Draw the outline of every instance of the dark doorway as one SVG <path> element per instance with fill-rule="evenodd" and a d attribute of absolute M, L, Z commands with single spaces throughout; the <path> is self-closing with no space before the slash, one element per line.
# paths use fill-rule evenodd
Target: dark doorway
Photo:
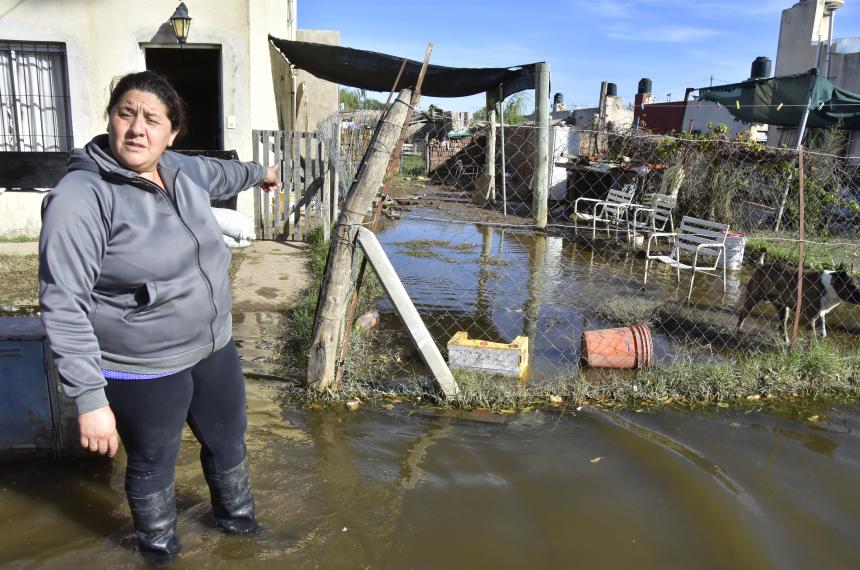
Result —
<path fill-rule="evenodd" d="M 188 116 L 188 126 L 186 134 L 175 141 L 173 150 L 223 150 L 221 67 L 221 55 L 220 48 L 146 48 L 145 53 L 147 69 L 157 72 L 167 78 L 176 89 L 186 104 Z"/>

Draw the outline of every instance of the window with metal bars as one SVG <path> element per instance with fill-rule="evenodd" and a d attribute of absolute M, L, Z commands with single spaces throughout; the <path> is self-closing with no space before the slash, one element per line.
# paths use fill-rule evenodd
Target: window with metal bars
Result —
<path fill-rule="evenodd" d="M 65 44 L 9 41 L 0 41 L 0 151 L 33 152 L 68 151 L 73 145 Z"/>

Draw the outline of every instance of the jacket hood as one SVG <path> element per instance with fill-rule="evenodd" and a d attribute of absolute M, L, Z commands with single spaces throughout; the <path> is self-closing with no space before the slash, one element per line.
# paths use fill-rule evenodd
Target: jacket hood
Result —
<path fill-rule="evenodd" d="M 83 148 L 76 148 L 71 151 L 67 166 L 67 172 L 82 170 L 97 173 L 103 176 L 111 174 L 118 175 L 128 178 L 136 178 L 137 174 L 120 166 L 110 153 L 107 134 L 102 134 L 95 137 Z"/>

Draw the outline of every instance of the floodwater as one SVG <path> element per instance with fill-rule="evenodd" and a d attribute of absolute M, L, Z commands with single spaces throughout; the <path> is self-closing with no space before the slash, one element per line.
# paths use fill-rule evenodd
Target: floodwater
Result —
<path fill-rule="evenodd" d="M 174 568 L 550 568 L 860 568 L 860 406 L 815 404 L 784 415 L 733 411 L 607 411 L 563 405 L 556 409 L 508 415 L 453 412 L 395 402 L 392 409 L 364 407 L 355 412 L 299 406 L 284 395 L 283 384 L 264 378 L 302 374 L 272 357 L 280 314 L 253 312 L 235 315 L 235 334 L 248 376 L 249 456 L 262 531 L 255 537 L 231 537 L 214 530 L 194 437 L 186 432 L 177 467 L 178 530 L 184 549 Z M 537 343 L 533 357 L 544 371 L 576 355 L 579 330 L 600 325 L 588 308 L 598 300 L 632 290 L 635 278 L 611 280 L 622 262 L 636 278 L 642 277 L 638 259 L 607 259 L 575 244 L 497 228 L 487 231 L 472 225 L 446 226 L 445 241 L 476 245 L 439 253 L 451 269 L 430 274 L 427 260 L 405 254 L 397 243 L 440 237 L 426 222 L 410 220 L 385 229 L 380 236 L 422 313 L 438 316 L 430 323 L 435 331 L 479 330 L 503 340 L 538 329 L 550 341 Z M 19 460 L 0 464 L 0 568 L 146 568 L 133 546 L 131 521 L 123 495 L 123 453 L 113 460 Z M 694 295 L 694 303 L 721 292 L 706 276 Z M 672 338 L 657 336 L 658 349 L 666 359 L 679 355 Z M 653 291 L 672 282 L 656 278 Z"/>
<path fill-rule="evenodd" d="M 417 210 L 401 222 L 386 225 L 379 233 L 379 238 L 412 299 L 434 337 L 443 345 L 457 331 L 467 331 L 471 338 L 510 343 L 519 335 L 529 337 L 530 350 L 529 370 L 533 377 L 541 377 L 577 365 L 580 355 L 580 340 L 583 330 L 618 326 L 601 319 L 599 308 L 603 303 L 620 299 L 655 299 L 665 301 L 682 290 L 685 298 L 689 275 L 683 276 L 681 290 L 677 288 L 674 275 L 656 268 L 650 272 L 648 286 L 643 289 L 644 261 L 622 245 L 603 240 L 595 247 L 562 237 L 540 235 L 529 230 L 426 219 L 427 210 Z M 709 276 L 698 276 L 692 305 L 699 304 L 727 323 L 739 296 L 739 275 L 731 275 L 726 296 L 722 296 L 722 281 Z M 688 354 L 678 343 L 661 331 L 653 330 L 655 361 L 666 364 Z M 392 327 L 399 326 L 391 304 L 382 302 L 383 324 Z"/>
<path fill-rule="evenodd" d="M 445 413 L 398 403 L 393 410 L 363 408 L 356 412 L 300 408 L 284 398 L 277 382 L 248 380 L 249 453 L 262 533 L 255 537 L 231 537 L 214 530 L 193 438 L 187 434 L 177 466 L 178 530 L 185 548 L 175 568 L 558 568 L 860 568 L 860 436 L 860 410 L 855 406 L 818 408 L 818 422 L 755 413 L 611 412 L 564 409 L 507 416 Z M 129 545 L 130 519 L 122 492 L 123 458 L 109 462 L 18 462 L 3 464 L 0 485 L 0 568 L 144 568 L 143 562 Z"/>
<path fill-rule="evenodd" d="M 619 326 L 604 319 L 605 307 L 623 301 L 634 314 L 639 306 L 661 307 L 660 327 L 651 326 L 655 362 L 665 365 L 680 360 L 703 362 L 732 356 L 736 352 L 771 350 L 782 342 L 774 310 L 764 302 L 753 313 L 741 334 L 735 330 L 738 309 L 749 270 L 727 272 L 726 291 L 723 295 L 721 275 L 697 275 L 691 299 L 687 300 L 690 272 L 682 272 L 680 286 L 673 271 L 655 262 L 644 285 L 644 252 L 633 252 L 621 234 L 615 240 L 602 231 L 591 244 L 556 235 L 543 235 L 524 229 L 443 220 L 434 210 L 416 209 L 397 222 L 385 224 L 377 234 L 391 262 L 435 340 L 442 347 L 456 331 L 468 331 L 470 338 L 509 343 L 520 335 L 530 338 L 529 372 L 535 380 L 579 366 L 581 332 Z M 860 332 L 860 311 L 845 302 L 827 317 L 831 342 L 853 343 Z M 381 302 L 383 327 L 403 329 L 390 303 Z"/>

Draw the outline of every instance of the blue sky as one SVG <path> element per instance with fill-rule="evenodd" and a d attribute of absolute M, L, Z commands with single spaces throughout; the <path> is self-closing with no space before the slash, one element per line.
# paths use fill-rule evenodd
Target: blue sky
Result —
<path fill-rule="evenodd" d="M 428 41 L 435 45 L 430 63 L 449 66 L 494 67 L 548 61 L 551 67 L 552 93 L 563 92 L 567 106 L 596 105 L 601 80 L 613 81 L 626 102 L 631 102 L 640 77 L 653 79 L 653 91 L 662 102 L 670 92 L 675 100 L 683 96 L 685 87 L 707 86 L 713 74 L 715 84 L 735 82 L 748 77 L 752 60 L 761 55 L 775 58 L 782 9 L 792 6 L 796 0 L 538 0 L 529 2 L 508 0 L 433 0 L 424 3 L 407 0 L 375 0 L 371 3 L 341 0 L 298 0 L 298 24 L 300 28 L 340 30 L 341 45 L 422 60 Z M 837 13 L 834 37 L 860 36 L 860 0 L 849 0 Z M 447 110 L 474 111 L 483 106 L 483 95 L 457 99 L 423 99 L 422 107 L 432 102 Z"/>

